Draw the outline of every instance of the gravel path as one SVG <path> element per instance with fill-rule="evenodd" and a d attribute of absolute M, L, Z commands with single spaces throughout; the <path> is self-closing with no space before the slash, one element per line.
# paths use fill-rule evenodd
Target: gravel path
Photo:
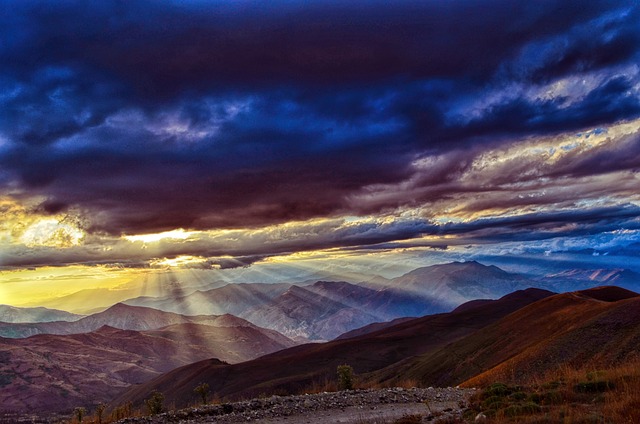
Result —
<path fill-rule="evenodd" d="M 123 424 L 160 423 L 196 424 L 213 423 L 227 424 L 236 423 L 273 424 L 315 424 L 338 423 L 387 423 L 408 414 L 416 414 L 424 416 L 424 422 L 437 422 L 437 418 L 459 415 L 466 405 L 468 397 L 473 393 L 473 389 L 445 388 L 414 388 L 410 389 L 392 388 L 393 389 L 361 390 L 293 396 L 275 396 L 233 403 L 206 406 L 161 414 L 153 417 L 129 418 L 119 422 Z"/>

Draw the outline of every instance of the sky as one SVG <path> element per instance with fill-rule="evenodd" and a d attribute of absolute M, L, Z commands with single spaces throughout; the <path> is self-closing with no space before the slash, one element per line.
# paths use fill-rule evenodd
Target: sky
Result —
<path fill-rule="evenodd" d="M 6 0 L 0 8 L 0 303 L 21 303 L 98 285 L 114 286 L 146 273 L 181 269 L 261 273 L 278 273 L 278 266 L 392 274 L 425 264 L 468 259 L 517 263 L 640 268 L 640 5 L 631 1 L 502 0 L 414 1 L 145 1 L 50 1 Z"/>

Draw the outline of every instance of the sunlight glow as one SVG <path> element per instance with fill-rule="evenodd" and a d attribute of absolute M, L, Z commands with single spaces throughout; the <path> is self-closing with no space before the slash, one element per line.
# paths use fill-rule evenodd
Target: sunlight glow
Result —
<path fill-rule="evenodd" d="M 152 261 L 150 263 L 152 267 L 182 267 L 195 264 L 204 262 L 206 260 L 201 257 L 184 255 L 173 258 L 164 258 Z"/>
<path fill-rule="evenodd" d="M 1 296 L 0 303 L 18 306 L 45 306 L 56 307 L 55 300 L 61 297 L 87 289 L 114 289 L 147 271 L 135 269 L 119 269 L 110 267 L 94 266 L 69 266 L 65 267 L 44 267 L 36 269 L 25 269 L 13 271 L 0 271 L 0 292 Z M 83 307 L 89 308 L 93 306 L 89 300 L 85 299 L 81 302 Z"/>
<path fill-rule="evenodd" d="M 177 229 L 160 233 L 150 234 L 136 235 L 132 235 L 124 236 L 124 238 L 130 241 L 141 241 L 147 243 L 155 242 L 159 241 L 163 239 L 171 239 L 184 240 L 197 233 L 195 232 L 190 232 L 183 229 Z"/>
<path fill-rule="evenodd" d="M 83 231 L 68 223 L 51 218 L 38 220 L 26 228 L 19 240 L 29 247 L 43 246 L 52 247 L 71 247 L 79 244 L 85 235 Z"/>

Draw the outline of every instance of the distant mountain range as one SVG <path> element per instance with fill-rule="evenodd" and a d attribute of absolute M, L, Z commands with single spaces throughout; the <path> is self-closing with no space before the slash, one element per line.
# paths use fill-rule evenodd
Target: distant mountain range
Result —
<path fill-rule="evenodd" d="M 15 307 L 7 305 L 0 305 L 0 322 L 11 323 L 28 323 L 41 322 L 64 321 L 76 321 L 84 316 L 82 315 L 73 314 L 65 311 L 50 309 L 42 307 L 24 308 Z"/>
<path fill-rule="evenodd" d="M 143 331 L 160 328 L 175 324 L 184 324 L 191 323 L 222 327 L 234 326 L 239 327 L 255 327 L 255 325 L 243 319 L 228 314 L 222 315 L 208 315 L 186 316 L 150 308 L 132 306 L 119 303 L 102 312 L 85 317 L 75 321 L 63 321 L 32 323 L 0 323 L 0 337 L 11 338 L 21 338 L 41 334 L 55 334 L 59 335 L 87 333 L 94 331 L 104 326 L 110 326 L 118 329 Z M 279 334 L 272 330 L 268 330 L 274 334 Z"/>
<path fill-rule="evenodd" d="M 640 292 L 640 274 L 626 269 L 571 269 L 547 275 L 540 280 L 541 284 L 549 285 L 563 292 L 568 291 L 584 289 L 606 285 L 613 285 L 637 292 Z"/>
<path fill-rule="evenodd" d="M 460 304 L 476 298 L 497 298 L 513 291 L 536 286 L 536 282 L 515 274 L 511 274 L 493 266 L 485 266 L 475 262 L 454 263 L 420 268 L 397 278 L 389 280 L 380 278 L 357 284 L 338 281 L 321 281 L 303 286 L 288 284 L 233 284 L 206 291 L 197 291 L 181 297 L 141 297 L 125 301 L 126 304 L 149 307 L 185 314 L 211 314 L 230 313 L 246 319 L 257 325 L 275 330 L 289 337 L 301 340 L 330 340 L 346 332 L 372 323 L 410 316 L 414 317 L 449 311 Z"/>

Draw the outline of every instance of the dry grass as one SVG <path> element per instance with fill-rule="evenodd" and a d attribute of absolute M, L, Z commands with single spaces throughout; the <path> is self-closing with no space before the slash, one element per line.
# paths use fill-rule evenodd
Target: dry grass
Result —
<path fill-rule="evenodd" d="M 472 401 L 472 407 L 465 415 L 470 422 L 480 411 L 488 417 L 487 423 L 501 424 L 508 423 L 541 424 L 545 423 L 574 424 L 593 424 L 597 423 L 610 424 L 640 424 L 640 358 L 622 365 L 611 367 L 588 367 L 576 368 L 562 367 L 533 380 L 527 386 L 508 385 L 499 383 L 486 386 Z"/>

